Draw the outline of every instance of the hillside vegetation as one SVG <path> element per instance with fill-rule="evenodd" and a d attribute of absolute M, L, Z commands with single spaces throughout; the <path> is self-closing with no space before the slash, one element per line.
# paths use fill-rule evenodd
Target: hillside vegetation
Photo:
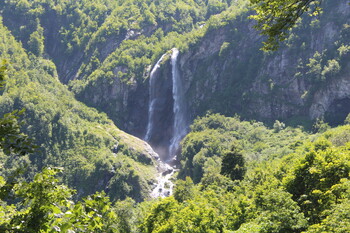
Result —
<path fill-rule="evenodd" d="M 300 18 L 289 32 L 283 35 L 286 39 L 277 51 L 260 51 L 264 38 L 253 27 L 255 23 L 249 16 L 255 12 L 247 0 L 0 0 L 0 232 L 68 232 L 162 233 L 170 232 L 305 233 L 329 232 L 346 233 L 350 228 L 350 89 L 349 75 L 350 37 L 350 6 L 347 1 L 322 1 L 322 10 L 319 14 Z M 150 195 L 162 170 L 159 158 L 148 143 L 140 139 L 145 137 L 150 103 L 149 83 L 151 71 L 163 54 L 168 54 L 160 64 L 156 79 L 161 81 L 158 87 L 164 105 L 172 109 L 174 102 L 171 79 L 172 71 L 170 52 L 174 47 L 180 51 L 177 67 L 184 83 L 183 90 L 190 124 L 174 162 L 177 168 L 171 180 L 176 185 L 170 197 L 152 199 Z M 173 111 L 159 115 L 159 119 L 174 119 Z M 159 128 L 160 136 L 169 137 L 167 129 Z"/>
<path fill-rule="evenodd" d="M 142 200 L 147 197 L 150 190 L 147 179 L 153 179 L 155 171 L 155 160 L 147 151 L 145 143 L 119 130 L 105 115 L 87 107 L 75 100 L 74 95 L 63 85 L 59 82 L 54 64 L 49 60 L 27 53 L 4 26 L 0 25 L 0 47 L 1 59 L 7 59 L 6 86 L 0 98 L 1 115 L 11 112 L 17 109 L 25 108 L 25 113 L 20 116 L 22 131 L 28 135 L 39 148 L 34 154 L 20 158 L 1 155 L 1 173 L 10 175 L 10 171 L 15 170 L 28 162 L 30 173 L 39 171 L 46 166 L 65 167 L 64 179 L 66 183 L 78 189 L 80 196 L 93 193 L 97 190 L 110 190 L 111 198 L 124 198 L 128 194 L 138 200 Z"/>

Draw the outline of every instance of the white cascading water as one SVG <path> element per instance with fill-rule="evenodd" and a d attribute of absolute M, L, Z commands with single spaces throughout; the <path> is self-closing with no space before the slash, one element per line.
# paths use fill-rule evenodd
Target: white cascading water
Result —
<path fill-rule="evenodd" d="M 160 174 L 157 180 L 156 186 L 150 195 L 154 198 L 160 197 L 164 197 L 172 195 L 173 184 L 170 180 L 176 169 L 167 163 L 172 162 L 175 157 L 177 151 L 181 140 L 186 134 L 185 108 L 184 103 L 183 88 L 179 71 L 177 65 L 177 59 L 179 54 L 179 50 L 173 47 L 171 56 L 172 74 L 172 86 L 173 102 L 174 100 L 173 107 L 174 120 L 173 127 L 173 133 L 169 148 L 169 155 L 167 161 L 163 162 L 159 160 L 158 170 Z M 160 64 L 166 54 L 164 54 L 155 65 L 150 74 L 150 87 L 149 91 L 150 95 L 149 108 L 148 115 L 149 119 L 145 139 L 148 142 L 152 136 L 153 129 L 154 125 L 154 107 L 156 99 L 155 78 L 155 73 L 160 66 Z"/>
<path fill-rule="evenodd" d="M 174 103 L 173 102 L 174 123 L 173 128 L 174 128 L 173 132 L 173 136 L 170 142 L 169 153 L 169 160 L 173 160 L 177 150 L 178 150 L 181 139 L 186 135 L 186 129 L 187 131 L 185 116 L 186 112 L 185 109 L 184 94 L 184 90 L 177 63 L 178 56 L 179 54 L 179 50 L 173 47 L 172 52 L 171 60 L 172 68 L 172 85 L 173 83 L 172 91 Z"/>
<path fill-rule="evenodd" d="M 172 177 L 175 171 L 173 167 L 168 164 L 161 161 L 159 161 L 158 167 L 159 177 L 158 175 L 156 186 L 151 193 L 151 197 L 155 198 L 162 197 L 166 197 L 172 195 L 173 186 L 174 186 L 173 182 L 170 180 Z"/>
<path fill-rule="evenodd" d="M 154 107 L 156 100 L 156 91 L 157 91 L 155 87 L 155 75 L 156 71 L 160 68 L 160 64 L 166 55 L 167 54 L 163 54 L 156 64 L 153 68 L 150 74 L 149 94 L 149 101 L 148 118 L 148 122 L 147 127 L 146 134 L 144 138 L 145 141 L 149 141 L 152 135 L 152 133 L 154 126 Z"/>

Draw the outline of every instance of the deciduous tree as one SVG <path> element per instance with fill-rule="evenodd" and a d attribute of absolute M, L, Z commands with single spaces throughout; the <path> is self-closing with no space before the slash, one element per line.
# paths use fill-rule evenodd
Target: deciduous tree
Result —
<path fill-rule="evenodd" d="M 261 30 L 261 35 L 265 35 L 269 38 L 264 42 L 263 50 L 276 50 L 279 46 L 279 42 L 284 40 L 287 37 L 289 29 L 293 27 L 302 14 L 309 12 L 316 15 L 319 9 L 319 1 L 315 0 L 249 0 L 253 4 L 256 15 L 250 16 L 258 22 L 255 27 L 259 30 Z"/>

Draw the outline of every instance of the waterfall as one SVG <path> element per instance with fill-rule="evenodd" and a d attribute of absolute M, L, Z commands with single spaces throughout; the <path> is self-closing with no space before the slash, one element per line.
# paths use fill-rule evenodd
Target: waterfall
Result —
<path fill-rule="evenodd" d="M 148 122 L 147 127 L 146 134 L 144 138 L 145 141 L 149 141 L 152 135 L 154 126 L 154 111 L 156 100 L 156 91 L 157 91 L 155 87 L 156 85 L 155 75 L 156 71 L 160 68 L 160 64 L 164 58 L 166 54 L 166 53 L 161 56 L 161 57 L 155 65 L 152 70 L 150 74 L 149 94 L 149 101 L 148 118 Z"/>
<path fill-rule="evenodd" d="M 187 128 L 186 115 L 186 110 L 184 100 L 184 95 L 183 86 L 178 66 L 178 60 L 179 50 L 173 47 L 171 57 L 171 80 L 170 80 L 172 88 L 171 88 L 169 97 L 172 98 L 173 112 L 173 121 L 171 127 L 173 132 L 169 136 L 169 140 L 166 144 L 167 150 L 161 153 L 162 154 L 161 158 L 167 157 L 166 160 L 173 160 L 176 153 L 179 147 L 180 140 L 186 135 Z M 164 58 L 168 53 L 162 54 L 162 56 L 154 66 L 150 74 L 149 85 L 149 97 L 148 120 L 145 137 L 144 136 L 144 140 L 148 142 L 152 141 L 154 143 L 151 139 L 155 136 L 164 136 L 162 135 L 154 135 L 157 131 L 161 125 L 158 118 L 156 114 L 163 114 L 159 110 L 159 104 L 162 98 L 160 95 L 161 91 L 156 89 L 159 88 L 159 79 L 157 80 L 158 71 L 161 63 L 164 59 Z M 163 139 L 167 139 L 166 137 Z"/>
<path fill-rule="evenodd" d="M 172 97 L 173 109 L 172 113 L 173 123 L 170 122 L 172 130 L 171 131 L 173 134 L 169 135 L 169 140 L 166 136 L 166 145 L 167 149 L 162 157 L 165 161 L 158 160 L 158 170 L 159 174 L 156 182 L 155 183 L 155 187 L 151 193 L 151 196 L 155 198 L 160 197 L 164 197 L 172 195 L 172 190 L 174 185 L 171 180 L 172 176 L 177 170 L 172 163 L 174 159 L 181 140 L 186 134 L 187 129 L 186 114 L 186 109 L 184 99 L 184 94 L 183 87 L 178 66 L 178 60 L 179 50 L 173 47 L 171 57 L 171 84 L 172 88 L 168 90 L 170 100 Z M 158 83 L 156 83 L 157 70 L 160 68 L 160 63 L 164 60 L 165 53 L 159 60 L 153 68 L 150 74 L 148 121 L 146 134 L 144 140 L 150 142 L 155 135 L 156 131 L 161 124 L 157 118 L 157 113 L 158 115 L 163 112 L 159 110 L 159 100 L 163 97 L 160 97 L 160 90 L 156 90 Z M 166 160 L 163 158 L 167 155 Z"/>
<path fill-rule="evenodd" d="M 174 103 L 173 104 L 174 123 L 173 126 L 173 136 L 170 142 L 169 151 L 170 160 L 173 159 L 179 147 L 180 142 L 182 138 L 186 135 L 187 126 L 186 125 L 186 117 L 185 119 L 186 112 L 184 98 L 184 90 L 178 67 L 177 61 L 179 53 L 179 50 L 173 47 L 172 52 L 171 60 L 172 70 L 172 85 L 173 83 L 172 91 Z"/>

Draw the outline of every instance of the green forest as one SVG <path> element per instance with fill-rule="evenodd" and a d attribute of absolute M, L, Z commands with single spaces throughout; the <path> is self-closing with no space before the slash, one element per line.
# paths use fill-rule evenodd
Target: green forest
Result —
<path fill-rule="evenodd" d="M 208 233 L 345 233 L 350 232 L 350 4 L 347 0 L 332 1 L 328 0 L 144 0 L 0 0 L 0 233 L 92 232 L 111 233 Z"/>

